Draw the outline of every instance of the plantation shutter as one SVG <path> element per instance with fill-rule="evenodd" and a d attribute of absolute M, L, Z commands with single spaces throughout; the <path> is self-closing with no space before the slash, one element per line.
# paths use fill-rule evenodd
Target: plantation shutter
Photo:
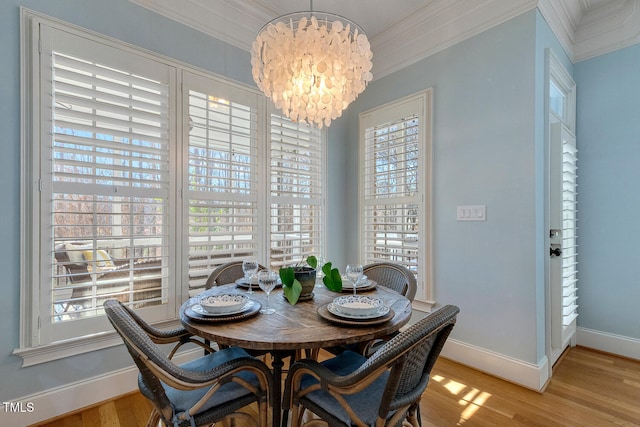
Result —
<path fill-rule="evenodd" d="M 362 117 L 364 165 L 362 175 L 362 226 L 363 263 L 390 261 L 400 263 L 415 272 L 418 271 L 420 236 L 424 212 L 424 197 L 420 184 L 421 175 L 420 166 L 423 153 L 420 127 L 424 126 L 423 119 L 423 109 L 418 99 L 399 105 L 375 111 Z"/>
<path fill-rule="evenodd" d="M 577 151 L 574 139 L 562 137 L 562 144 L 562 240 L 562 286 L 563 290 L 562 301 L 562 311 L 563 327 L 572 326 L 578 315 L 577 293 L 578 287 L 577 236 Z"/>
<path fill-rule="evenodd" d="M 566 347 L 575 336 L 577 326 L 576 321 L 578 314 L 578 277 L 577 216 L 577 152 L 575 138 L 567 128 L 561 123 L 555 123 L 551 125 L 550 139 L 550 238 L 551 259 L 550 266 L 551 288 L 551 307 L 552 325 L 551 336 L 552 346 L 560 351 Z"/>
<path fill-rule="evenodd" d="M 271 267 L 275 269 L 304 260 L 309 255 L 322 255 L 323 198 L 324 188 L 322 172 L 322 134 L 319 129 L 305 124 L 295 123 L 279 115 L 271 114 L 270 126 L 270 221 Z"/>
<path fill-rule="evenodd" d="M 257 114 L 258 98 L 252 93 L 199 76 L 188 74 L 184 77 L 187 98 L 189 131 L 188 146 L 188 181 L 187 185 L 188 205 L 188 241 L 189 289 L 192 294 L 202 289 L 210 273 L 218 266 L 230 261 L 258 256 L 258 165 L 257 156 L 258 122 Z"/>
<path fill-rule="evenodd" d="M 86 40 L 69 39 L 69 34 L 51 30 L 52 36 L 43 50 L 43 71 L 51 74 L 50 109 L 42 113 L 51 118 L 51 128 L 42 135 L 51 143 L 42 152 L 42 187 L 43 207 L 49 210 L 50 223 L 42 225 L 51 229 L 50 258 L 44 260 L 51 269 L 51 297 L 42 300 L 49 308 L 50 317 L 44 324 L 59 324 L 103 314 L 102 303 L 109 298 L 115 298 L 132 307 L 141 308 L 165 305 L 164 309 L 149 317 L 165 318 L 168 293 L 167 263 L 168 257 L 169 150 L 169 91 L 170 73 L 168 67 L 127 53 Z M 53 328 L 50 340 L 76 337 L 75 327 Z M 81 328 L 84 335 L 93 329 L 86 321 Z"/>

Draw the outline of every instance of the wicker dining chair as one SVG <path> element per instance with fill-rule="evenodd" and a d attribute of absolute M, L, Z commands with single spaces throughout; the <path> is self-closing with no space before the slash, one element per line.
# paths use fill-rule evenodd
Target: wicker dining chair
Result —
<path fill-rule="evenodd" d="M 175 344 L 167 356 L 171 360 L 180 347 L 188 343 L 194 344 L 203 348 L 207 354 L 217 351 L 209 345 L 209 342 L 196 338 L 193 334 L 182 327 L 171 329 L 160 329 L 146 323 L 136 312 L 126 305 L 120 304 L 123 308 L 132 319 L 147 335 L 153 343 L 162 345 L 167 344 Z"/>
<path fill-rule="evenodd" d="M 379 285 L 387 287 L 396 291 L 412 301 L 415 297 L 417 289 L 417 282 L 414 273 L 402 265 L 389 262 L 379 262 L 366 265 L 363 268 L 363 273 L 370 279 L 374 281 Z"/>
<path fill-rule="evenodd" d="M 335 357 L 320 363 L 312 359 L 303 359 L 293 364 L 286 379 L 283 406 L 285 412 L 282 425 L 286 425 L 291 414 L 291 427 L 300 426 L 306 409 L 310 411 L 330 426 L 344 426 L 361 425 L 382 427 L 401 425 L 405 420 L 415 427 L 420 425 L 420 399 L 428 384 L 430 373 L 455 323 L 459 309 L 452 305 L 447 305 L 419 321 L 387 342 L 368 359 L 358 353 L 348 350 Z M 308 424 L 318 422 L 317 418 L 310 417 Z"/>
<path fill-rule="evenodd" d="M 205 285 L 205 289 L 209 289 L 214 286 L 218 286 L 233 283 L 238 279 L 245 277 L 242 268 L 243 261 L 232 261 L 217 267 L 209 276 Z M 265 270 L 265 267 L 259 264 L 258 267 L 259 271 Z"/>
<path fill-rule="evenodd" d="M 370 264 L 363 266 L 363 273 L 371 280 L 375 281 L 378 285 L 387 287 L 401 294 L 411 301 L 414 299 L 417 291 L 417 282 L 414 273 L 402 265 L 389 262 L 379 262 Z M 324 349 L 334 354 L 338 354 L 346 350 L 350 350 L 359 352 L 365 355 L 371 354 L 387 340 L 393 336 L 380 338 L 366 342 L 356 344 L 326 348 Z"/>
<path fill-rule="evenodd" d="M 154 342 L 148 332 L 150 326 L 142 326 L 146 322 L 135 316 L 117 300 L 111 299 L 104 302 L 104 308 L 110 322 L 121 337 L 140 372 L 138 383 L 141 393 L 153 403 L 154 408 L 146 426 L 156 425 L 161 420 L 166 426 L 203 426 L 224 420 L 242 419 L 264 427 L 268 425 L 267 414 L 273 388 L 272 374 L 264 363 L 252 357 L 240 348 L 229 348 L 217 351 L 179 366 L 173 363 L 169 358 Z M 258 422 L 248 414 L 238 411 L 256 402 L 258 409 Z"/>
<path fill-rule="evenodd" d="M 232 261 L 216 267 L 208 278 L 205 285 L 205 289 L 209 289 L 213 287 L 233 283 L 237 280 L 244 277 L 244 273 L 242 269 L 243 261 Z M 266 351 L 247 350 L 252 356 L 258 356 L 267 353 Z M 267 269 L 262 265 L 258 263 L 258 272 Z M 209 340 L 205 340 L 205 344 L 209 344 Z"/>

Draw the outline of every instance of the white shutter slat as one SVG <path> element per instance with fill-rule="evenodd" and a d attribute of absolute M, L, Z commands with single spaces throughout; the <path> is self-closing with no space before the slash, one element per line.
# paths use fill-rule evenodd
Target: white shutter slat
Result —
<path fill-rule="evenodd" d="M 159 139 L 154 140 L 147 138 L 146 145 L 126 143 L 97 137 L 93 136 L 89 137 L 72 135 L 64 133 L 57 133 L 55 144 L 59 147 L 58 150 L 64 150 L 73 151 L 77 154 L 85 154 L 89 149 L 102 150 L 111 150 L 114 156 L 121 155 L 122 158 L 133 157 L 140 157 L 147 161 L 154 159 L 159 159 L 163 165 L 167 163 L 166 155 L 167 149 L 167 144 L 163 140 Z M 76 126 L 76 130 L 84 128 Z M 120 135 L 111 135 L 114 136 L 122 136 Z"/>
<path fill-rule="evenodd" d="M 162 117 L 153 117 L 143 113 L 138 117 L 121 115 L 117 118 L 115 113 L 111 115 L 102 114 L 96 109 L 86 112 L 59 107 L 54 110 L 56 110 L 57 124 L 61 127 L 66 127 L 59 124 L 61 122 L 78 124 L 78 125 L 90 123 L 96 133 L 109 135 L 112 131 L 116 131 L 123 135 L 130 135 L 136 137 L 145 136 L 159 138 L 168 131 L 161 127 L 162 123 L 158 121 L 155 125 L 152 121 L 162 120 Z M 146 119 L 147 123 L 143 123 Z"/>

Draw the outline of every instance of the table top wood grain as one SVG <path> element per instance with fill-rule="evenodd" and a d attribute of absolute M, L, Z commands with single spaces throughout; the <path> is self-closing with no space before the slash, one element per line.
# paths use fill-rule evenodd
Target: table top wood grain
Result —
<path fill-rule="evenodd" d="M 180 318 L 184 327 L 194 334 L 222 345 L 237 346 L 249 349 L 270 351 L 283 350 L 314 349 L 363 342 L 388 335 L 397 331 L 409 321 L 411 314 L 411 302 L 400 294 L 383 286 L 378 286 L 373 290 L 362 294 L 378 297 L 393 310 L 395 316 L 386 322 L 380 324 L 364 326 L 340 325 L 329 321 L 318 315 L 318 308 L 333 301 L 335 297 L 346 294 L 332 292 L 323 286 L 314 288 L 314 298 L 292 305 L 284 298 L 281 288 L 271 292 L 270 305 L 277 310 L 275 314 L 267 315 L 260 313 L 252 317 L 236 321 L 209 323 L 195 321 L 185 315 L 185 308 L 197 303 L 204 293 L 190 299 L 183 304 L 180 310 Z M 237 293 L 246 292 L 232 284 L 211 288 L 206 294 Z M 251 295 L 252 299 L 266 306 L 266 294 L 258 290 Z"/>

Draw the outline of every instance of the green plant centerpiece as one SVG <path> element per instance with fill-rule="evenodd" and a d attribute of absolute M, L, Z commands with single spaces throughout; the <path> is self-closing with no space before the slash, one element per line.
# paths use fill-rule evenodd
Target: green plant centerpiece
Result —
<path fill-rule="evenodd" d="M 297 265 L 290 267 L 280 268 L 279 275 L 283 285 L 283 292 L 290 304 L 294 305 L 300 300 L 305 300 L 313 298 L 313 289 L 316 279 L 316 270 L 318 263 L 317 258 L 313 255 L 306 258 L 306 265 Z M 342 279 L 339 270 L 332 267 L 332 262 L 326 262 L 321 269 L 324 274 L 323 281 L 324 285 L 331 291 L 338 292 L 342 290 Z"/>

